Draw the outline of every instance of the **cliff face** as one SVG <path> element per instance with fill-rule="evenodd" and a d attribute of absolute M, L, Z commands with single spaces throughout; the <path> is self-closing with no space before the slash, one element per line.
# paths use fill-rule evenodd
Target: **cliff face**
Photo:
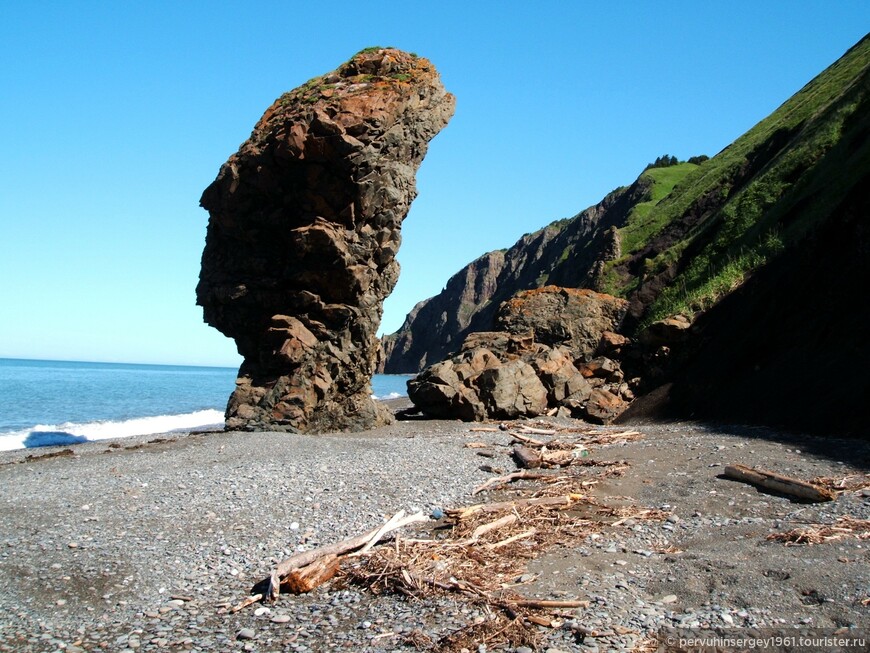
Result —
<path fill-rule="evenodd" d="M 480 285 L 495 289 L 477 303 L 468 301 L 466 268 L 439 296 L 420 304 L 393 339 L 387 371 L 408 371 L 441 358 L 471 331 L 489 330 L 498 305 L 518 291 L 549 284 L 592 288 L 629 300 L 628 314 L 621 327 L 623 336 L 643 336 L 647 326 L 670 315 L 684 315 L 685 336 L 632 362 L 643 382 L 641 392 L 663 383 L 662 391 L 634 404 L 627 416 L 643 414 L 702 417 L 730 421 L 754 421 L 801 430 L 855 433 L 870 417 L 870 387 L 864 370 L 870 362 L 867 331 L 869 305 L 859 293 L 870 279 L 867 221 L 870 180 L 870 35 L 742 137 L 709 160 L 647 170 L 633 186 L 610 194 L 600 205 L 518 241 L 493 268 L 495 281 Z"/>
<path fill-rule="evenodd" d="M 387 419 L 384 409 L 370 399 L 370 382 L 379 350 L 376 335 L 384 299 L 392 290 L 400 272 L 395 257 L 400 244 L 400 226 L 416 194 L 415 175 L 431 140 L 447 123 L 454 111 L 454 97 L 445 91 L 433 66 L 427 60 L 393 49 L 370 48 L 337 69 L 279 98 L 263 115 L 250 137 L 221 168 L 216 180 L 203 192 L 201 204 L 210 214 L 196 302 L 203 307 L 205 321 L 235 340 L 244 359 L 227 412 L 227 427 L 317 432 L 369 428 Z"/>
<path fill-rule="evenodd" d="M 596 287 L 604 263 L 620 255 L 615 229 L 624 223 L 631 209 L 639 203 L 650 200 L 651 181 L 642 176 L 631 186 L 615 190 L 596 205 L 567 220 L 556 222 L 534 233 L 525 235 L 510 248 L 487 253 L 471 263 L 451 277 L 441 293 L 416 305 L 398 332 L 382 337 L 383 361 L 380 369 L 386 373 L 413 373 L 458 351 L 467 334 L 491 329 L 500 304 L 521 290 L 537 288 L 548 284 L 571 287 Z"/>

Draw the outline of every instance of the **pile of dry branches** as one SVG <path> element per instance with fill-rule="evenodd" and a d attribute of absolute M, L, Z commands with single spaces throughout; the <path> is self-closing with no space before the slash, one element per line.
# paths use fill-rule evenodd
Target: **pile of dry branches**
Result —
<path fill-rule="evenodd" d="M 817 477 L 811 480 L 812 483 L 828 489 L 833 492 L 840 494 L 852 492 L 860 492 L 867 488 L 870 488 L 870 474 L 853 474 L 841 478 L 829 477 Z"/>
<path fill-rule="evenodd" d="M 554 546 L 570 546 L 607 527 L 621 524 L 626 519 L 665 519 L 668 513 L 623 506 L 605 507 L 588 495 L 589 489 L 608 476 L 621 475 L 629 466 L 624 461 L 600 462 L 588 458 L 588 444 L 626 441 L 643 437 L 637 431 L 607 431 L 600 429 L 530 428 L 526 424 L 485 429 L 489 431 L 505 431 L 513 457 L 522 469 L 493 477 L 472 490 L 472 495 L 499 490 L 507 500 L 473 505 L 446 511 L 445 525 L 426 539 L 397 538 L 393 546 L 379 548 L 374 554 L 345 568 L 346 580 L 369 587 L 374 592 L 394 592 L 418 599 L 448 592 L 481 607 L 488 617 L 434 642 L 419 633 L 409 642 L 420 649 L 452 651 L 484 645 L 538 646 L 543 638 L 540 626 L 556 628 L 575 615 L 564 610 L 588 606 L 585 600 L 546 601 L 527 597 L 518 592 L 518 579 L 525 573 L 528 562 Z M 473 448 L 490 447 L 484 443 L 467 443 Z"/>
<path fill-rule="evenodd" d="M 570 508 L 587 500 L 579 494 L 566 496 L 483 504 L 447 511 L 447 528 L 433 537 L 422 539 L 396 538 L 393 546 L 380 547 L 370 556 L 359 559 L 345 569 L 347 579 L 368 587 L 375 593 L 394 592 L 415 598 L 423 598 L 447 592 L 482 607 L 490 618 L 459 631 L 430 647 L 449 651 L 467 646 L 471 641 L 477 644 L 537 645 L 540 635 L 536 626 L 557 627 L 564 619 L 561 609 L 583 607 L 589 604 L 583 600 L 549 601 L 524 597 L 516 591 L 517 581 L 523 574 L 529 561 L 551 546 L 577 541 L 600 529 L 600 523 L 570 515 Z"/>
<path fill-rule="evenodd" d="M 642 437 L 639 432 L 596 429 L 544 428 L 502 425 L 498 428 L 476 428 L 472 431 L 505 431 L 511 440 L 504 445 L 522 469 L 492 478 L 472 490 L 472 496 L 500 488 L 504 500 L 448 509 L 438 523 L 409 537 L 395 536 L 392 544 L 374 547 L 388 533 L 426 518 L 419 514 L 407 517 L 400 512 L 378 529 L 349 540 L 297 554 L 278 564 L 269 578 L 260 583 L 254 594 L 232 609 L 237 611 L 259 600 L 276 600 L 281 591 L 306 592 L 334 577 L 369 588 L 373 593 L 397 593 L 416 600 L 448 594 L 478 606 L 487 616 L 434 642 L 422 632 L 414 633 L 407 642 L 423 650 L 456 651 L 483 645 L 538 646 L 544 638 L 542 627 L 556 628 L 575 615 L 567 610 L 588 606 L 588 600 L 545 600 L 525 596 L 517 591 L 528 562 L 554 546 L 573 546 L 590 535 L 622 523 L 627 519 L 666 519 L 667 513 L 628 506 L 607 507 L 588 496 L 588 490 L 603 478 L 624 473 L 628 466 L 625 462 L 598 462 L 588 458 L 588 444 L 619 442 Z M 558 433 L 559 438 L 541 439 Z"/>
<path fill-rule="evenodd" d="M 768 535 L 767 540 L 781 542 L 788 546 L 819 544 L 848 537 L 855 537 L 862 540 L 870 539 L 870 520 L 862 520 L 847 516 L 840 516 L 834 525 L 814 524 L 805 527 L 793 529 L 787 532 Z"/>

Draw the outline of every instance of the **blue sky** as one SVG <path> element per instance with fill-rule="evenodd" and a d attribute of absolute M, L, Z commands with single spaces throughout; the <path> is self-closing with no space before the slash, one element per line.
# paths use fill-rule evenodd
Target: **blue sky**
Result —
<path fill-rule="evenodd" d="M 870 26 L 870 3 L 865 1 L 783 2 L 422 2 L 53 2 L 0 0 L 0 316 L 0 356 L 235 366 L 240 362 L 233 343 L 203 323 L 194 296 L 207 218 L 197 201 L 224 161 L 243 142 L 262 113 L 278 95 L 332 69 L 365 46 L 392 45 L 431 59 L 458 100 L 454 120 L 433 142 L 418 176 L 419 195 L 404 225 L 400 281 L 385 305 L 383 332 L 395 331 L 416 302 L 437 293 L 453 273 L 484 252 L 513 244 L 521 235 L 594 204 L 613 188 L 629 183 L 658 155 L 715 154 L 775 108 L 859 40 Z"/>

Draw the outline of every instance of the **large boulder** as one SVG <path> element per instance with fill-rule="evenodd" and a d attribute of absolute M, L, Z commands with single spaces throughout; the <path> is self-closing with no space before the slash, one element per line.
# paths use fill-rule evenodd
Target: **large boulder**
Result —
<path fill-rule="evenodd" d="M 434 364 L 407 383 L 409 396 L 417 408 L 431 417 L 469 421 L 481 421 L 487 418 L 487 410 L 473 384 L 477 377 L 487 370 L 501 366 L 501 362 L 497 356 L 483 346 L 459 355 L 451 359 Z"/>
<path fill-rule="evenodd" d="M 395 259 L 400 243 L 400 227 L 416 194 L 415 175 L 431 140 L 447 123 L 454 111 L 454 97 L 445 91 L 430 61 L 395 49 L 372 48 L 359 53 L 335 71 L 315 79 L 279 98 L 263 115 L 249 139 L 229 158 L 200 200 L 210 216 L 196 300 L 204 309 L 204 320 L 234 340 L 244 360 L 226 414 L 228 428 L 319 432 L 368 429 L 389 420 L 388 412 L 371 399 L 370 382 L 379 348 L 376 336 L 384 301 L 398 280 L 399 266 Z"/>
<path fill-rule="evenodd" d="M 533 334 L 535 341 L 550 346 L 564 346 L 570 348 L 576 358 L 587 358 L 593 355 L 598 347 L 604 333 L 617 331 L 628 309 L 628 302 L 620 298 L 586 289 L 566 288 L 554 286 L 546 286 L 541 288 L 519 292 L 501 305 L 496 319 L 499 330 L 516 334 L 527 333 Z"/>
<path fill-rule="evenodd" d="M 478 396 L 483 404 L 489 417 L 500 419 L 511 419 L 522 416 L 537 416 L 547 409 L 547 392 L 532 366 L 520 359 L 516 359 L 484 371 L 474 381 Z"/>
<path fill-rule="evenodd" d="M 570 396 L 572 405 L 578 407 L 589 397 L 593 389 L 591 385 L 573 363 L 570 351 L 563 347 L 549 349 L 531 362 L 547 391 L 549 405 L 563 405 Z"/>
<path fill-rule="evenodd" d="M 586 418 L 590 421 L 603 424 L 608 424 L 618 417 L 627 408 L 627 404 L 620 395 L 603 388 L 596 388 L 591 394 L 586 404 L 585 408 Z"/>

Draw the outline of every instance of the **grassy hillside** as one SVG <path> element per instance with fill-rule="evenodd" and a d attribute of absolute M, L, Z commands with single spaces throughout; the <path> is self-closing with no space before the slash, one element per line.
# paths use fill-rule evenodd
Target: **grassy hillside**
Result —
<path fill-rule="evenodd" d="M 633 184 L 619 188 L 573 218 L 560 220 L 522 238 L 508 250 L 486 254 L 453 275 L 440 294 L 420 303 L 397 333 L 384 338 L 384 370 L 392 372 L 414 372 L 454 351 L 469 332 L 488 330 L 498 305 L 518 291 L 548 284 L 592 288 L 629 299 L 630 309 L 624 328 L 628 333 L 666 315 L 681 313 L 690 316 L 714 306 L 775 260 L 789 257 L 818 229 L 842 220 L 842 199 L 859 191 L 870 172 L 870 125 L 870 38 L 864 39 L 765 119 L 713 158 L 646 169 Z"/>
<path fill-rule="evenodd" d="M 690 314 L 710 306 L 745 280 L 748 275 L 806 235 L 827 213 L 827 208 L 868 172 L 867 158 L 826 177 L 824 186 L 814 181 L 824 169 L 839 165 L 827 157 L 865 110 L 870 60 L 870 41 L 867 37 L 764 120 L 716 156 L 698 166 L 690 164 L 649 170 L 643 174 L 654 176 L 656 193 L 671 189 L 666 197 L 637 206 L 620 232 L 623 256 L 606 267 L 604 289 L 635 300 L 634 316 L 645 323 L 676 312 Z"/>
<path fill-rule="evenodd" d="M 623 251 L 635 251 L 655 233 L 665 225 L 662 221 L 667 215 L 663 212 L 654 210 L 659 203 L 673 192 L 676 186 L 699 166 L 691 163 L 681 163 L 677 165 L 658 168 L 650 168 L 642 173 L 641 178 L 649 181 L 650 195 L 649 200 L 637 204 L 629 214 L 626 226 L 620 229 L 620 233 Z"/>

